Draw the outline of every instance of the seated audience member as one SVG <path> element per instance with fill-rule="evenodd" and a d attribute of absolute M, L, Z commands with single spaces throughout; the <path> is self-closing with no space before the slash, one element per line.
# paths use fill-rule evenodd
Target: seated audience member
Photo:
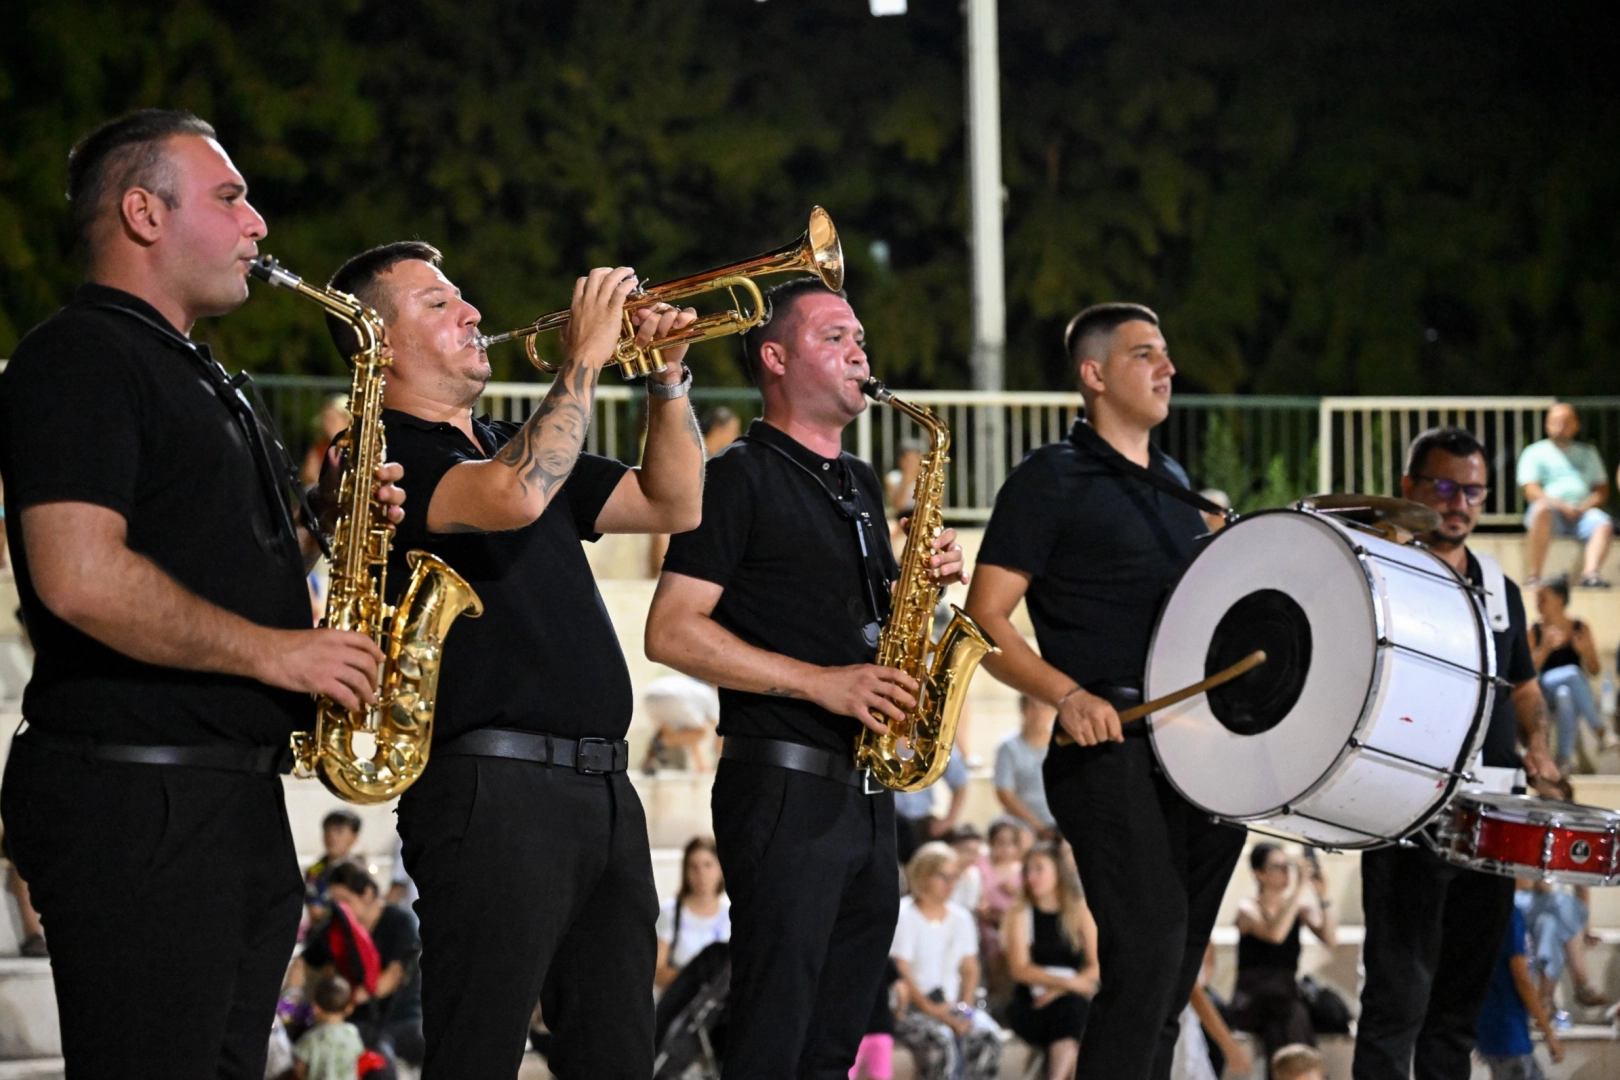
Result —
<path fill-rule="evenodd" d="M 1073 1077 L 1090 1002 L 1099 985 L 1096 926 L 1076 878 L 1064 869 L 1056 845 L 1042 844 L 1029 851 L 1024 860 L 1024 893 L 1022 902 L 1007 912 L 1001 936 L 1011 976 L 1017 983 L 1009 1012 L 1011 1028 L 1024 1042 L 1047 1051 L 1047 1080 L 1069 1080 Z"/>
<path fill-rule="evenodd" d="M 949 900 L 955 885 L 955 853 L 944 843 L 929 842 L 919 848 L 905 868 L 910 894 L 901 902 L 891 954 L 901 977 L 909 1008 L 896 1020 L 896 1040 L 907 1047 L 916 1062 L 917 1080 L 993 1080 L 998 1076 L 1001 1052 L 1000 1033 L 993 1021 L 975 1005 L 979 983 L 978 942 L 972 916 Z"/>
<path fill-rule="evenodd" d="M 997 798 L 1007 813 L 1025 822 L 1042 840 L 1058 839 L 1055 821 L 1047 805 L 1042 768 L 1052 736 L 1056 709 L 1027 695 L 1019 694 L 1021 730 L 1000 740 L 995 754 L 994 779 Z"/>
<path fill-rule="evenodd" d="M 1324 1057 L 1313 1046 L 1302 1044 L 1292 1044 L 1278 1049 L 1270 1058 L 1270 1069 L 1273 1080 L 1326 1080 Z"/>
<path fill-rule="evenodd" d="M 366 870 L 345 860 L 328 867 L 327 889 L 318 906 L 312 905 L 312 921 L 304 940 L 303 950 L 289 968 L 285 985 L 290 988 L 310 987 L 324 974 L 340 975 L 353 990 L 356 1005 L 369 1001 L 377 992 L 381 965 L 376 945 L 362 919 L 364 887 L 351 873 L 370 880 Z M 331 888 L 331 877 L 334 873 L 341 883 L 335 895 Z"/>
<path fill-rule="evenodd" d="M 327 876 L 332 866 L 349 857 L 358 840 L 363 822 L 355 811 L 345 808 L 340 808 L 327 813 L 322 822 L 323 856 L 307 868 L 305 875 L 306 894 L 310 901 L 318 904 L 325 894 Z"/>
<path fill-rule="evenodd" d="M 1530 642 L 1542 692 L 1556 720 L 1556 761 L 1561 772 L 1566 772 L 1576 753 L 1579 721 L 1583 718 L 1599 740 L 1599 748 L 1607 750 L 1617 744 L 1616 736 L 1605 724 L 1589 680 L 1602 670 L 1589 624 L 1568 615 L 1569 590 L 1567 580 L 1561 575 L 1542 582 L 1535 595 L 1539 618 L 1530 630 Z"/>
<path fill-rule="evenodd" d="M 896 1015 L 905 1011 L 907 1005 L 898 969 L 891 957 L 887 963 L 867 1026 L 849 1074 L 850 1080 L 892 1080 L 893 1074 L 892 1056 Z"/>
<path fill-rule="evenodd" d="M 971 825 L 962 825 L 945 835 L 944 841 L 950 845 L 957 856 L 956 869 L 959 878 L 951 899 L 977 918 L 985 906 L 985 885 L 990 865 L 980 833 Z"/>
<path fill-rule="evenodd" d="M 1221 1010 L 1224 1006 L 1208 986 L 1214 975 L 1215 959 L 1214 945 L 1208 945 L 1187 1005 L 1181 1012 L 1179 1034 L 1172 1061 L 1171 1080 L 1216 1080 L 1224 1074 L 1229 1064 L 1234 1074 L 1246 1075 L 1253 1070 L 1253 1061 L 1245 1047 L 1233 1034 Z"/>
<path fill-rule="evenodd" d="M 896 821 L 898 861 L 903 865 L 908 863 L 914 853 L 925 843 L 943 838 L 956 828 L 965 804 L 970 776 L 962 755 L 959 739 L 952 751 L 941 779 L 950 792 L 947 813 L 943 818 L 934 815 L 935 784 L 917 791 L 898 793 L 894 796 L 894 810 Z"/>
<path fill-rule="evenodd" d="M 1489 1069 L 1493 1080 L 1539 1080 L 1543 1075 L 1534 1056 L 1529 1027 L 1532 1017 L 1546 1038 L 1549 1055 L 1555 1064 L 1563 1059 L 1563 1050 L 1540 994 L 1533 984 L 1526 957 L 1527 931 L 1522 912 L 1515 906 L 1506 936 L 1499 946 L 1496 961 L 1476 1025 L 1476 1050 Z"/>
<path fill-rule="evenodd" d="M 397 837 L 392 855 L 392 870 L 386 900 L 389 905 L 395 906 L 409 914 L 415 921 L 414 905 L 419 896 L 419 892 L 404 866 L 403 851 L 403 839 Z"/>
<path fill-rule="evenodd" d="M 425 1047 L 422 1024 L 420 965 L 421 946 L 414 917 L 400 908 L 382 901 L 375 881 L 365 867 L 350 859 L 333 866 L 328 879 L 328 899 L 351 914 L 370 937 L 376 951 L 378 968 L 374 992 L 368 1000 L 358 1005 L 352 1017 L 366 1046 L 379 1051 L 391 1061 L 398 1059 L 418 1067 L 422 1063 Z M 333 940 L 329 937 L 306 948 L 304 956 L 307 962 L 313 949 L 321 959 Z"/>
<path fill-rule="evenodd" d="M 1607 474 L 1598 451 L 1589 444 L 1574 441 L 1581 425 L 1572 405 L 1561 403 L 1549 410 L 1545 422 L 1546 438 L 1524 448 L 1518 460 L 1516 474 L 1528 505 L 1524 521 L 1528 534 L 1528 586 L 1541 583 L 1548 548 L 1552 537 L 1575 537 L 1586 544 L 1581 586 L 1607 589 L 1600 572 L 1615 530 L 1612 519 L 1602 510 L 1609 493 Z"/>
<path fill-rule="evenodd" d="M 905 534 L 901 527 L 901 522 L 908 519 L 914 508 L 915 483 L 928 445 L 918 439 L 906 438 L 901 442 L 894 468 L 885 473 L 883 479 L 886 500 L 891 514 L 891 539 L 897 546 L 903 542 Z"/>
<path fill-rule="evenodd" d="M 294 1048 L 295 1073 L 299 1080 L 354 1080 L 358 1076 L 359 1062 L 365 1050 L 359 1031 L 347 1018 L 353 1008 L 351 986 L 339 975 L 325 975 L 314 984 L 310 997 L 315 1019 L 313 1026 L 299 1038 Z"/>
<path fill-rule="evenodd" d="M 655 986 L 661 989 L 668 987 L 688 963 L 711 944 L 730 940 L 730 900 L 725 894 L 723 878 L 713 839 L 701 835 L 690 840 L 684 848 L 682 863 L 682 882 L 676 896 L 663 904 L 657 923 L 657 964 L 654 977 Z"/>
<path fill-rule="evenodd" d="M 1597 940 L 1590 930 L 1590 888 L 1521 879 L 1515 898 L 1516 906 L 1524 919 L 1530 944 L 1529 966 L 1548 1011 L 1553 1011 L 1554 991 L 1566 967 L 1570 973 L 1576 1002 L 1585 1006 L 1606 1005 L 1606 998 L 1591 985 L 1586 959 L 1587 946 Z"/>
<path fill-rule="evenodd" d="M 1000 928 L 1007 912 L 1020 901 L 1023 895 L 1023 857 L 1034 844 L 1034 838 L 1027 825 L 1016 819 L 1001 817 L 992 822 L 988 833 L 990 852 L 979 909 L 976 913 L 980 930 L 980 952 L 990 999 L 1000 1004 L 1011 991 L 1011 982 L 1001 945 Z"/>
<path fill-rule="evenodd" d="M 348 401 L 346 395 L 336 395 L 327 399 L 312 424 L 314 436 L 300 468 L 300 481 L 306 489 L 320 480 L 327 456 L 335 439 L 348 430 L 352 418 L 347 409 Z"/>
<path fill-rule="evenodd" d="M 719 698 L 716 688 L 684 674 L 671 673 L 654 679 L 647 685 L 643 698 L 643 707 L 653 726 L 653 735 L 643 767 L 644 773 L 653 774 L 660 767 L 685 770 L 689 764 L 698 771 L 707 771 L 709 767 L 703 747 L 711 739 L 719 718 Z"/>
<path fill-rule="evenodd" d="M 1239 932 L 1237 980 L 1229 1014 L 1233 1026 L 1259 1035 L 1268 1059 L 1281 1048 L 1290 1044 L 1314 1045 L 1315 1036 L 1307 1006 L 1299 992 L 1297 978 L 1301 948 L 1299 927 L 1306 926 L 1329 948 L 1338 942 L 1326 880 L 1315 861 L 1306 857 L 1292 858 L 1277 844 L 1262 842 L 1252 848 L 1249 859 L 1258 887 L 1257 896 L 1240 900 L 1237 921 Z"/>

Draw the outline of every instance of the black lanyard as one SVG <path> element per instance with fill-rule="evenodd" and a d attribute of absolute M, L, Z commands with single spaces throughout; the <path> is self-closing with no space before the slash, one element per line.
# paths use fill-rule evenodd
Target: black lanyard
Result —
<path fill-rule="evenodd" d="M 288 495 L 295 491 L 302 516 L 324 551 L 327 543 L 315 523 L 316 519 L 291 460 L 249 374 L 244 371 L 233 378 L 228 376 L 222 366 L 194 342 L 142 312 L 111 303 L 93 303 L 95 307 L 129 316 L 151 327 L 167 342 L 180 348 L 197 363 L 215 394 L 238 425 L 247 443 L 275 523 L 283 541 L 290 545 L 288 551 L 296 556 L 299 546 Z"/>
<path fill-rule="evenodd" d="M 886 593 L 889 583 L 887 575 L 876 561 L 877 535 L 870 512 L 861 507 L 857 490 L 846 466 L 841 473 L 851 489 L 848 493 L 834 492 L 816 473 L 783 449 L 763 440 L 744 435 L 743 439 L 771 450 L 810 477 L 816 488 L 828 496 L 840 516 L 852 524 L 860 557 L 862 594 L 868 612 L 868 621 L 862 628 L 863 638 L 869 647 L 876 648 L 879 642 L 882 625 L 887 616 L 889 606 L 882 602 L 876 580 L 883 583 L 882 592 Z"/>

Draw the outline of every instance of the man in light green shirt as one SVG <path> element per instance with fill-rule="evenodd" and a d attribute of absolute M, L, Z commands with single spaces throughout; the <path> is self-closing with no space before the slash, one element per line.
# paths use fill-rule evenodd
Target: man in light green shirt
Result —
<path fill-rule="evenodd" d="M 1529 546 L 1528 587 L 1540 582 L 1551 537 L 1575 537 L 1586 544 L 1581 586 L 1606 589 L 1610 584 L 1601 577 L 1601 569 L 1615 530 L 1612 519 L 1602 510 L 1609 493 L 1606 471 L 1598 451 L 1592 445 L 1574 441 L 1581 424 L 1572 405 L 1561 403 L 1549 410 L 1545 422 L 1546 438 L 1525 448 L 1518 459 L 1517 477 L 1529 506 L 1525 518 Z"/>

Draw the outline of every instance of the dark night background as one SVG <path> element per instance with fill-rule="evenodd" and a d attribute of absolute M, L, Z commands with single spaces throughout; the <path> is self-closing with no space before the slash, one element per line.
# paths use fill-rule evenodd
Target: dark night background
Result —
<path fill-rule="evenodd" d="M 593 265 L 624 262 L 654 281 L 743 257 L 792 239 L 813 202 L 833 212 L 851 260 L 850 289 L 875 345 L 874 366 L 895 386 L 966 387 L 970 329 L 964 181 L 963 24 L 956 3 L 913 0 L 909 15 L 875 20 L 862 0 L 687 0 L 677 3 L 360 0 L 314 3 L 10 2 L 0 43 L 0 355 L 68 296 L 80 272 L 68 250 L 63 162 L 73 139 L 107 117 L 143 105 L 189 107 L 215 124 L 271 226 L 263 248 L 306 276 L 324 279 L 348 253 L 381 241 L 417 235 L 446 249 L 447 269 L 498 330 L 564 304 L 574 275 Z M 1001 41 L 1011 390 L 1066 386 L 1057 337 L 1069 313 L 1098 299 L 1137 298 L 1161 311 L 1187 390 L 1281 393 L 1620 393 L 1612 351 L 1620 336 L 1620 70 L 1614 4 L 1365 0 L 1002 0 Z M 325 374 L 342 368 L 305 304 L 260 289 L 241 311 L 202 330 L 236 367 Z M 711 346 L 696 360 L 709 384 L 741 381 L 734 347 Z M 506 352 L 496 375 L 530 378 L 518 352 Z"/>

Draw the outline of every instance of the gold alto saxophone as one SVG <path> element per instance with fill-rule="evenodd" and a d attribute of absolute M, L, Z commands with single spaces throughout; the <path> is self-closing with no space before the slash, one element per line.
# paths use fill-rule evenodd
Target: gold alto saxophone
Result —
<path fill-rule="evenodd" d="M 938 780 L 949 761 L 969 681 L 985 655 L 1001 651 L 979 625 L 953 604 L 951 620 L 937 643 L 930 639 L 934 613 L 943 590 L 931 574 L 932 541 L 943 531 L 942 507 L 951 435 L 931 411 L 896 398 L 881 382 L 871 378 L 862 387 L 868 396 L 908 416 L 928 434 L 931 447 L 922 459 L 914 490 L 914 502 L 891 612 L 882 629 L 875 664 L 902 669 L 919 683 L 916 706 L 899 722 L 874 712 L 875 719 L 889 723 L 885 735 L 863 727 L 856 748 L 855 763 L 880 785 L 898 792 L 916 791 Z"/>
<path fill-rule="evenodd" d="M 273 258 L 264 255 L 250 267 L 255 277 L 313 300 L 323 308 L 334 328 L 348 328 L 346 353 L 353 370 L 346 460 L 339 485 L 339 514 L 331 539 L 331 584 L 322 626 L 366 633 L 385 654 L 376 703 L 353 713 L 326 696 L 318 697 L 315 731 L 292 734 L 296 776 L 315 776 L 338 797 L 354 803 L 380 803 L 400 794 L 420 777 L 428 761 L 444 637 L 457 615 L 479 616 L 482 602 L 466 581 L 438 557 L 420 550 L 407 553 L 411 577 L 397 606 L 386 604 L 386 571 L 393 531 L 373 493 L 377 468 L 387 460 L 382 417 L 385 371 L 392 359 L 384 354 L 382 319 L 374 310 L 346 292 L 311 285 L 280 267 Z"/>

